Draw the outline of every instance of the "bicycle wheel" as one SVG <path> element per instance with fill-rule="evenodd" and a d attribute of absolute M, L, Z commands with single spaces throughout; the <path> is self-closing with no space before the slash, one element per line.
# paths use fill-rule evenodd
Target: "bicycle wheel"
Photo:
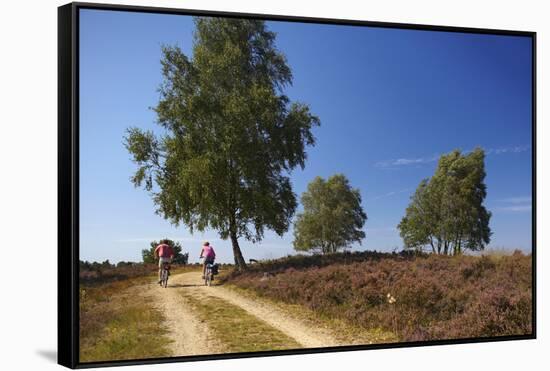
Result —
<path fill-rule="evenodd" d="M 205 284 L 206 286 L 210 286 L 210 270 L 207 266 L 205 274 Z"/>
<path fill-rule="evenodd" d="M 167 284 L 167 270 L 165 269 L 163 269 L 161 275 L 161 286 L 165 288 L 166 288 Z"/>

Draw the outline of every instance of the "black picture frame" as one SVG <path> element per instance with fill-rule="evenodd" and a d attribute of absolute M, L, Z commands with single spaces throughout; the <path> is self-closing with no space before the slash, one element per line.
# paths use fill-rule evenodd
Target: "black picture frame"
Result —
<path fill-rule="evenodd" d="M 536 32 L 397 23 L 275 15 L 151 7 L 76 2 L 58 7 L 58 320 L 58 363 L 69 368 L 81 368 L 210 360 L 331 352 L 471 343 L 536 339 L 536 301 L 536 257 L 537 253 L 536 232 L 536 213 L 537 209 L 536 184 Z M 532 333 L 524 335 L 457 339 L 365 345 L 344 346 L 320 348 L 211 355 L 189 356 L 82 363 L 79 358 L 79 198 L 79 14 L 80 9 L 88 9 L 148 13 L 237 18 L 250 18 L 266 20 L 281 20 L 291 22 L 362 26 L 467 33 L 521 36 L 530 38 L 532 43 L 532 209 L 532 277 L 533 289 L 532 312 Z"/>

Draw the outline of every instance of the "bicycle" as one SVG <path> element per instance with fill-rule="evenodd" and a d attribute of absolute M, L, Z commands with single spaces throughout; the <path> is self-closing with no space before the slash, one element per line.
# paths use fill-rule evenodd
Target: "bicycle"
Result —
<path fill-rule="evenodd" d="M 204 272 L 204 278 L 205 286 L 211 286 L 214 274 L 213 273 L 213 263 L 207 263 L 206 266 L 206 268 Z M 203 259 L 205 258 L 200 258 Z"/>
<path fill-rule="evenodd" d="M 167 287 L 168 278 L 170 273 L 169 272 L 170 268 L 170 264 L 165 262 L 165 263 L 162 264 L 161 276 L 161 280 L 160 285 L 165 288 Z"/>
<path fill-rule="evenodd" d="M 205 285 L 210 287 L 213 279 L 213 273 L 212 271 L 213 265 L 212 263 L 208 263 L 206 266 L 205 277 Z"/>

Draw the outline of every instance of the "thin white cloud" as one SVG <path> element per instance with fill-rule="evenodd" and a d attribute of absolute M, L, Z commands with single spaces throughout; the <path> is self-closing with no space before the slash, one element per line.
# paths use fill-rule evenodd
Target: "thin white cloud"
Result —
<path fill-rule="evenodd" d="M 498 207 L 495 209 L 496 211 L 511 212 L 528 212 L 532 210 L 532 206 L 530 205 L 517 205 L 513 206 L 508 206 Z"/>
<path fill-rule="evenodd" d="M 429 163 L 437 161 L 439 155 L 435 155 L 431 157 L 409 158 L 402 158 L 390 160 L 381 161 L 376 163 L 375 166 L 384 168 L 391 167 L 397 167 L 411 165 L 417 165 Z"/>
<path fill-rule="evenodd" d="M 532 201 L 532 197 L 530 196 L 522 196 L 518 197 L 512 197 L 499 200 L 501 202 L 505 203 L 516 204 L 531 203 Z"/>
<path fill-rule="evenodd" d="M 381 199 L 394 196 L 400 194 L 411 191 L 410 187 L 406 189 L 402 189 L 397 191 L 392 191 L 385 194 L 380 195 L 370 198 L 365 199 L 368 201 L 372 201 Z"/>
<path fill-rule="evenodd" d="M 488 149 L 485 151 L 487 155 L 491 155 L 492 154 L 497 155 L 511 153 L 520 153 L 528 151 L 530 148 L 530 146 L 517 146 L 513 147 L 506 147 L 502 148 Z"/>
<path fill-rule="evenodd" d="M 383 168 L 402 167 L 410 165 L 419 165 L 431 163 L 436 162 L 442 154 L 437 154 L 427 157 L 422 157 L 402 158 L 386 160 L 380 161 L 375 164 L 376 167 Z M 515 154 L 525 152 L 530 150 L 531 146 L 516 146 L 512 147 L 491 148 L 485 149 L 485 154 L 488 155 Z M 473 150 L 466 150 L 468 151 L 463 151 L 463 153 L 468 153 Z"/>
<path fill-rule="evenodd" d="M 532 196 L 518 196 L 514 197 L 504 198 L 497 201 L 500 206 L 498 206 L 493 210 L 503 212 L 530 212 L 532 209 Z"/>

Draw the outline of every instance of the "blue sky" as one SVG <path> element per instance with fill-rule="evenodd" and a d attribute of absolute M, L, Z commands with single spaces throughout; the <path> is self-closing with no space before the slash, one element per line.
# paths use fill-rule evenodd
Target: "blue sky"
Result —
<path fill-rule="evenodd" d="M 299 196 L 314 177 L 344 173 L 361 193 L 368 218 L 364 243 L 353 248 L 387 251 L 403 246 L 396 227 L 418 183 L 433 173 L 438 155 L 458 148 L 467 151 L 481 145 L 487 152 L 486 163 L 488 195 L 485 204 L 493 214 L 490 225 L 493 232 L 491 247 L 531 251 L 531 98 L 531 42 L 527 37 L 486 35 L 281 22 L 268 22 L 268 27 L 277 33 L 276 45 L 286 55 L 294 76 L 294 84 L 285 91 L 291 99 L 305 102 L 321 120 L 321 126 L 313 130 L 318 144 L 308 150 L 307 168 L 291 173 L 294 190 Z M 179 45 L 186 54 L 191 55 L 193 26 L 192 17 L 183 16 L 91 10 L 81 10 L 80 27 L 80 252 L 82 260 L 141 260 L 140 252 L 152 240 L 166 237 L 179 240 L 193 262 L 197 260 L 202 239 L 211 240 L 221 261 L 232 262 L 230 242 L 221 240 L 215 231 L 191 235 L 184 225 L 176 228 L 155 213 L 151 198 L 144 190 L 134 188 L 129 179 L 136 168 L 122 144 L 125 128 L 135 126 L 160 132 L 151 109 L 159 100 L 161 44 Z M 275 258 L 293 253 L 291 230 L 281 238 L 269 232 L 263 242 L 255 245 L 242 240 L 241 245 L 245 259 Z"/>

